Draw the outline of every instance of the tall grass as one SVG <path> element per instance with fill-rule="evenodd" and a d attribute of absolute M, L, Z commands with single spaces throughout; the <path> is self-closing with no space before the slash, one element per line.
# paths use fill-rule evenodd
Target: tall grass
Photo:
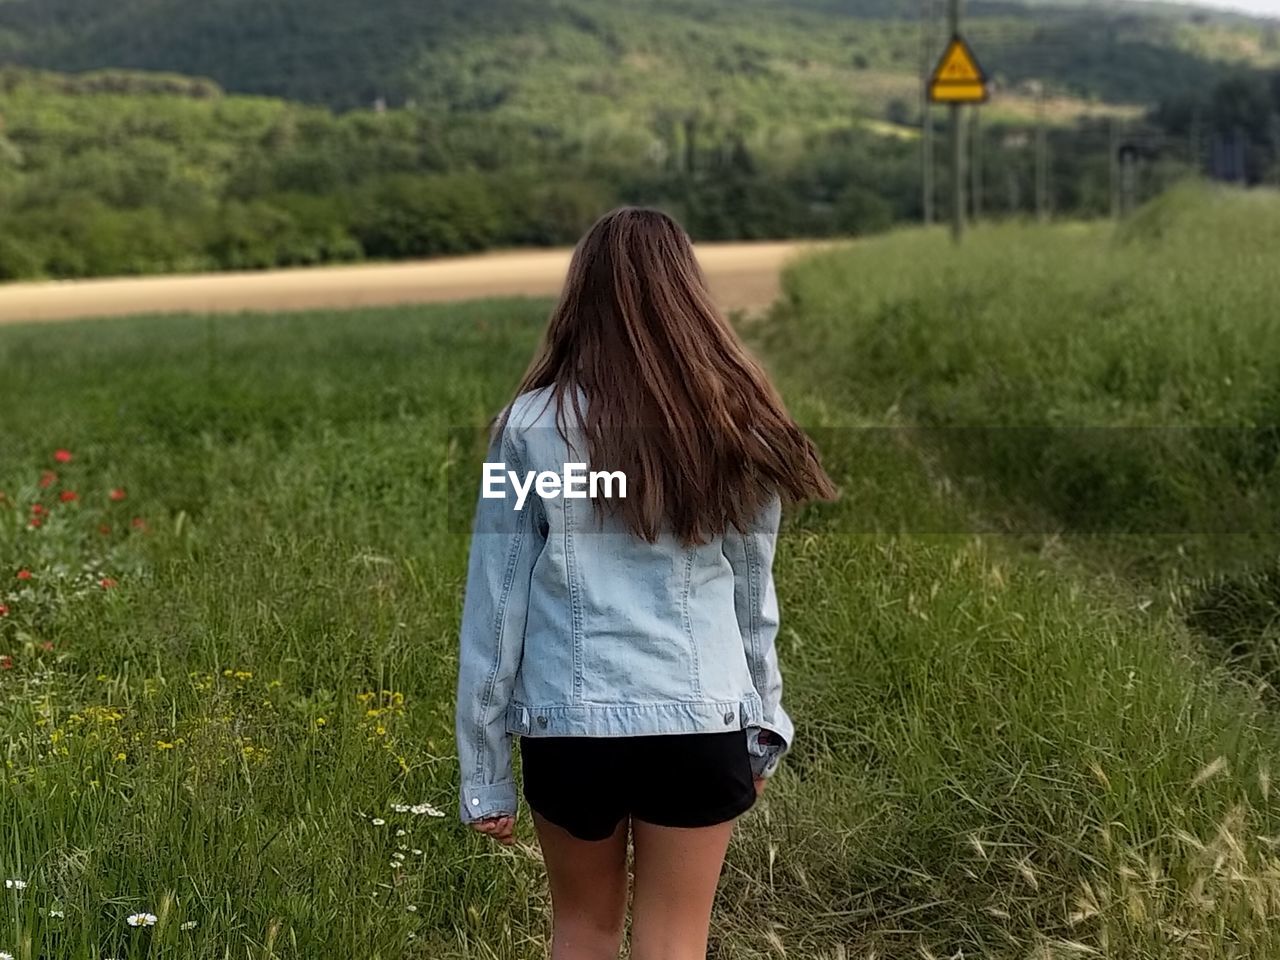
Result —
<path fill-rule="evenodd" d="M 927 449 L 944 457 L 947 471 L 1015 529 L 1151 537 L 1144 553 L 1127 544 L 1120 554 L 1132 565 L 1144 557 L 1202 573 L 1275 553 L 1280 520 L 1280 275 L 1280 194 L 1187 188 L 1168 194 L 1115 232 L 1107 225 L 1068 228 L 1013 226 L 979 229 L 959 251 L 941 234 L 914 232 L 809 259 L 790 272 L 783 320 L 772 325 L 775 353 L 829 386 L 824 392 L 877 421 L 925 428 Z"/>
<path fill-rule="evenodd" d="M 451 722 L 457 617 L 467 544 L 442 509 L 459 474 L 450 428 L 482 425 L 507 396 L 526 360 L 547 305 L 518 302 L 285 317 L 141 319 L 0 331 L 0 485 L 17 517 L 0 528 L 0 654 L 14 659 L 0 674 L 0 875 L 27 885 L 0 891 L 0 949 L 21 957 L 527 958 L 545 956 L 548 895 L 526 818 L 514 850 L 498 849 L 457 825 Z M 1280 955 L 1276 804 L 1269 765 L 1280 737 L 1262 694 L 1209 664 L 1173 615 L 1152 613 L 1142 588 L 1119 589 L 973 535 L 851 535 L 871 514 L 894 526 L 963 530 L 978 507 L 906 443 L 836 447 L 829 458 L 847 496 L 836 508 L 793 513 L 777 564 L 785 621 L 779 643 L 798 742 L 783 771 L 735 836 L 723 880 L 711 954 L 717 958 L 809 957 L 1263 957 Z M 769 352 L 794 411 L 811 426 L 844 429 L 882 420 L 883 404 L 850 405 L 855 379 L 820 348 L 848 345 L 836 307 L 807 264 L 793 276 L 790 336 Z M 122 517 L 142 519 L 104 560 L 93 538 L 99 492 L 120 488 Z M 73 592 L 63 555 L 71 551 L 121 569 L 111 590 Z M 38 614 L 22 610 L 34 582 L 10 579 L 28 566 L 54 598 Z M 27 527 L 31 498 L 41 498 L 66 526 Z M 52 553 L 33 549 L 51 531 L 64 539 Z M 127 916 L 153 913 L 155 926 L 129 927 Z M 897 283 L 886 259 L 884 310 Z M 82 499 L 63 504 L 57 492 L 74 484 Z"/>

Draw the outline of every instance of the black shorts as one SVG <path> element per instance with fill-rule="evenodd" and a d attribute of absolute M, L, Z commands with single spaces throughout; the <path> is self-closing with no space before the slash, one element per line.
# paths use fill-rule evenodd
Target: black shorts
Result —
<path fill-rule="evenodd" d="M 726 732 L 601 738 L 589 737 L 520 737 L 524 792 L 528 805 L 545 819 L 583 840 L 599 841 L 611 836 L 623 819 L 632 816 L 644 822 L 667 827 L 705 827 L 733 820 L 753 806 L 756 796 L 744 730 Z"/>

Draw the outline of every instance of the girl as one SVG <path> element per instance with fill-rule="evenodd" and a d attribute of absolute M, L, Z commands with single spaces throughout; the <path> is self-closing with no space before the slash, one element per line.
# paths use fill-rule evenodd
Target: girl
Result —
<path fill-rule="evenodd" d="M 634 847 L 631 960 L 705 958 L 712 901 L 735 819 L 750 808 L 793 740 L 793 725 L 780 703 L 782 684 L 774 647 L 779 618 L 771 571 L 781 501 L 835 496 L 811 442 L 790 418 L 764 373 L 711 302 L 688 236 L 671 218 L 654 210 L 625 208 L 601 218 L 580 242 L 539 352 L 494 430 L 473 536 L 462 622 L 456 722 L 463 820 L 502 843 L 512 843 L 518 796 L 512 770 L 512 735 L 519 735 L 524 789 L 549 875 L 553 912 L 552 960 L 599 960 L 618 956 L 626 914 L 628 834 Z M 611 474 L 612 497 L 580 498 L 581 484 L 561 483 L 572 463 Z"/>

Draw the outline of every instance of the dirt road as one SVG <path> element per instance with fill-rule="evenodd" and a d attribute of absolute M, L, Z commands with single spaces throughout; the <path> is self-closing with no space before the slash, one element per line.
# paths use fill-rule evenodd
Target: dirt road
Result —
<path fill-rule="evenodd" d="M 148 313 L 270 311 L 419 303 L 520 295 L 551 296 L 558 292 L 568 265 L 570 250 L 501 253 L 400 264 L 329 267 L 250 273 L 233 273 L 11 284 L 0 286 L 0 324 Z M 718 303 L 726 310 L 763 308 L 777 298 L 781 265 L 806 246 L 800 243 L 744 243 L 699 246 L 698 254 Z"/>

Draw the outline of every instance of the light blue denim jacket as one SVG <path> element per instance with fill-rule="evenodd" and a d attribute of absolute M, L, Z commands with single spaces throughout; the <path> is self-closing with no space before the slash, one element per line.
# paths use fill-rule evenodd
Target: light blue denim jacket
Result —
<path fill-rule="evenodd" d="M 752 768 L 757 776 L 771 776 L 794 738 L 793 724 L 781 705 L 782 682 L 775 650 L 779 613 L 771 571 L 781 507 L 776 497 L 745 535 L 733 529 L 703 545 L 684 546 L 668 532 L 651 544 L 631 534 L 618 519 L 598 516 L 593 500 L 529 495 L 522 510 L 515 510 L 515 495 L 507 484 L 504 499 L 478 499 L 462 618 L 455 731 L 461 771 L 460 814 L 464 821 L 516 813 L 518 796 L 512 770 L 512 735 L 599 737 L 714 732 L 745 729 Z M 566 463 L 586 462 L 584 439 L 569 416 L 567 444 L 556 429 L 556 405 L 548 389 L 517 397 L 504 431 L 491 442 L 488 458 L 524 477 L 528 471 L 564 473 Z M 776 734 L 782 743 L 761 741 L 762 729 Z"/>

